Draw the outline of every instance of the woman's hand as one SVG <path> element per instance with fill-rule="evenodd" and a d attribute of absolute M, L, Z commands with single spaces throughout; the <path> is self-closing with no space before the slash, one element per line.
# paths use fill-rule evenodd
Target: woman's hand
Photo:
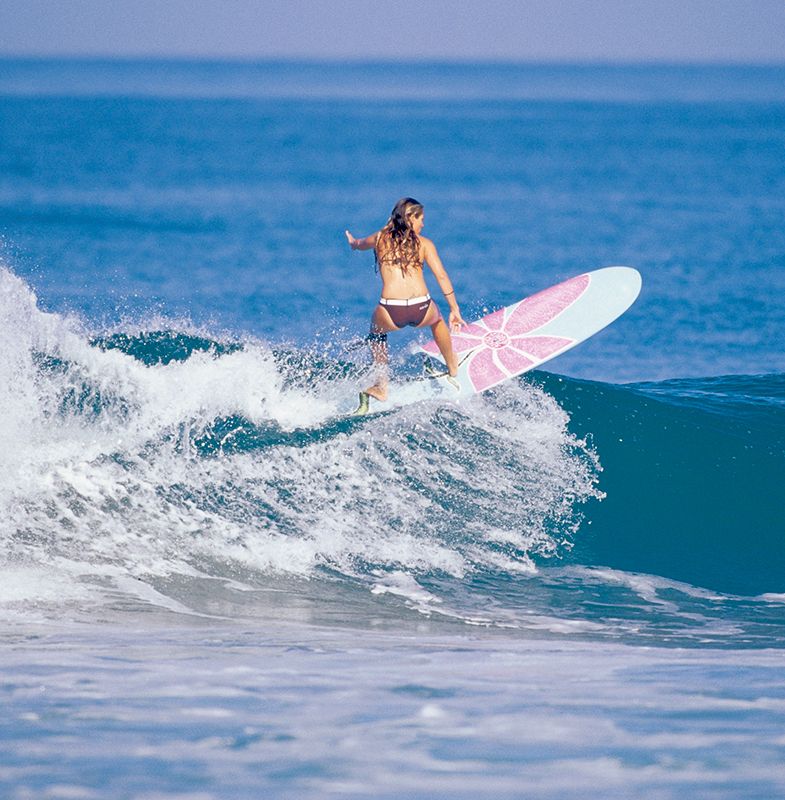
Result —
<path fill-rule="evenodd" d="M 452 333 L 458 333 L 463 325 L 467 325 L 461 316 L 460 311 L 456 308 L 455 310 L 451 310 L 449 314 L 449 328 Z"/>
<path fill-rule="evenodd" d="M 374 248 L 376 244 L 378 233 L 372 234 L 360 239 L 355 238 L 347 229 L 345 233 L 348 243 L 352 250 L 369 250 Z"/>

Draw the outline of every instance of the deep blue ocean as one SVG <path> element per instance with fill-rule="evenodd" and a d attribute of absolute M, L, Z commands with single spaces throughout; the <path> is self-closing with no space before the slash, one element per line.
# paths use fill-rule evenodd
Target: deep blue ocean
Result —
<path fill-rule="evenodd" d="M 0 61 L 0 698 L 0 797 L 213 800 L 269 798 L 779 798 L 785 791 L 785 67 Z M 423 403 L 360 421 L 338 413 L 368 377 L 369 357 L 361 341 L 380 290 L 371 254 L 350 252 L 342 231 L 365 235 L 383 225 L 396 199 L 417 197 L 468 320 L 589 269 L 621 264 L 639 269 L 644 286 L 637 304 L 605 331 L 539 370 L 461 403 Z M 393 370 L 401 376 L 420 370 L 415 331 L 391 336 Z"/>

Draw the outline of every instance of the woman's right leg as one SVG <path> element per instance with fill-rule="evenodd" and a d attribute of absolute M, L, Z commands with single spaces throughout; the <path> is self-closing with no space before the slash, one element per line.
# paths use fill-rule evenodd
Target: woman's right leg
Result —
<path fill-rule="evenodd" d="M 384 306 L 378 305 L 372 315 L 369 339 L 376 375 L 375 383 L 364 391 L 365 393 L 379 400 L 383 401 L 387 399 L 389 376 L 388 368 L 389 358 L 389 352 L 387 342 L 387 332 L 398 330 Z"/>

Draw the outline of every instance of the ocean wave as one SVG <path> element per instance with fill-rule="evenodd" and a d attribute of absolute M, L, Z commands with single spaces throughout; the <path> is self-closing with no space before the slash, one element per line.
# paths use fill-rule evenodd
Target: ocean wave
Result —
<path fill-rule="evenodd" d="M 148 608 L 242 616 L 266 608 L 265 613 L 325 613 L 324 607 L 372 605 L 372 615 L 383 615 L 392 598 L 424 617 L 594 636 L 620 608 L 598 619 L 591 609 L 598 579 L 611 599 L 620 584 L 639 593 L 655 624 L 662 612 L 682 626 L 682 602 L 672 614 L 666 600 L 676 584 L 751 595 L 782 592 L 780 477 L 785 466 L 783 375 L 738 376 L 620 386 L 581 381 L 540 372 L 459 404 L 422 403 L 369 419 L 346 419 L 339 410 L 363 377 L 363 364 L 253 340 L 224 341 L 204 331 L 156 328 L 92 334 L 77 320 L 39 311 L 31 288 L 7 270 L 0 268 L 0 396 L 3 408 L 0 560 L 15 578 L 0 594 L 0 607 L 17 609 Z M 583 575 L 579 604 L 571 604 L 578 574 Z"/>
<path fill-rule="evenodd" d="M 343 400 L 354 393 L 362 368 L 297 351 L 274 350 L 262 342 L 221 343 L 191 332 L 142 331 L 92 337 L 75 320 L 38 311 L 32 290 L 8 271 L 2 271 L 3 337 L 9 343 L 2 360 L 3 383 L 17 406 L 5 424 L 3 560 L 26 569 L 44 564 L 89 584 L 193 574 L 225 579 L 250 570 L 260 582 L 272 575 L 310 578 L 327 575 L 371 585 L 379 570 L 462 576 L 480 569 L 531 572 L 534 558 L 554 556 L 569 548 L 585 502 L 596 497 L 597 459 L 591 448 L 568 431 L 564 411 L 543 390 L 514 384 L 490 397 L 477 397 L 460 406 L 425 404 L 366 420 L 344 419 L 339 410 Z"/>

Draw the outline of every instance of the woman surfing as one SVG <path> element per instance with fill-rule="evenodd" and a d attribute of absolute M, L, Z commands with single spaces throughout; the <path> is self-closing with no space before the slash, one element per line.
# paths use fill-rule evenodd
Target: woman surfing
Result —
<path fill-rule="evenodd" d="M 421 234 L 424 224 L 424 207 L 412 198 L 406 197 L 397 202 L 386 225 L 379 231 L 358 240 L 347 229 L 345 233 L 352 250 L 374 250 L 376 266 L 382 280 L 381 298 L 372 315 L 369 340 L 377 374 L 375 383 L 360 393 L 360 404 L 355 414 L 366 414 L 369 407 L 369 396 L 382 401 L 387 399 L 389 379 L 387 333 L 409 326 L 419 328 L 430 326 L 436 343 L 447 366 L 449 376 L 455 377 L 459 365 L 450 340 L 450 330 L 457 332 L 465 323 L 461 316 L 452 284 L 432 241 Z M 424 263 L 432 271 L 449 305 L 449 328 L 428 292 L 423 273 Z"/>

